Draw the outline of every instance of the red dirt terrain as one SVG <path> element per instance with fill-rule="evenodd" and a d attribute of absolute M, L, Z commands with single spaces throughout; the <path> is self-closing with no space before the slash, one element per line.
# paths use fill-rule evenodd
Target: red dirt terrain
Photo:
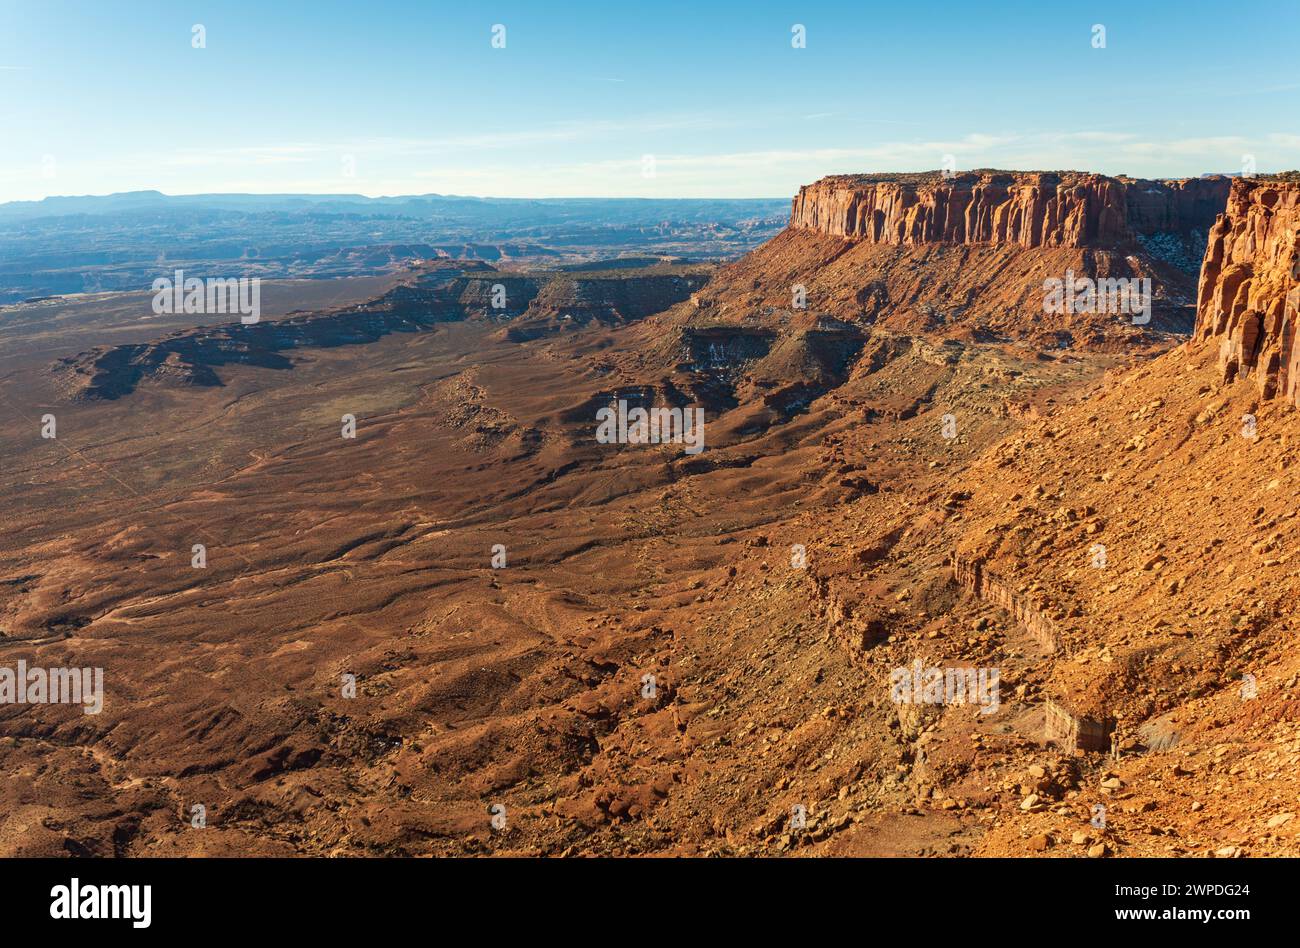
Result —
<path fill-rule="evenodd" d="M 369 293 L 273 311 L 258 325 L 141 322 L 148 298 L 99 307 L 78 333 L 50 334 L 32 306 L 6 309 L 0 343 L 6 529 L 0 542 L 0 665 L 104 668 L 103 712 L 66 705 L 0 705 L 0 853 L 7 855 L 640 855 L 1297 855 L 1300 665 L 1290 644 L 1296 590 L 1294 341 L 1300 185 L 1290 177 L 1150 183 L 1069 172 L 827 178 L 799 193 L 789 229 L 724 268 L 665 264 L 636 271 L 509 271 L 446 261 Z M 703 407 L 706 446 L 599 442 L 596 412 L 619 399 L 634 407 Z M 1075 275 L 1151 279 L 1151 324 L 1108 312 L 1043 313 L 1044 280 Z M 898 691 L 932 669 L 963 670 L 990 687 L 959 700 Z M 44 414 L 57 417 L 57 438 L 40 437 Z"/>

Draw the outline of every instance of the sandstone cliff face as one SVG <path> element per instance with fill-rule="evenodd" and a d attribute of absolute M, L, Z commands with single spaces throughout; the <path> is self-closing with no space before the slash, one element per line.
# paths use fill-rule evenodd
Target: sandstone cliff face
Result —
<path fill-rule="evenodd" d="M 1119 247 L 1133 244 L 1140 235 L 1187 232 L 1207 228 L 1224 205 L 1230 180 L 1221 177 L 1176 181 L 1152 181 L 1070 172 L 1020 172 L 976 171 L 946 179 L 937 173 L 906 175 L 832 176 L 802 188 L 793 201 L 791 226 L 870 243 L 908 245 L 925 243 L 1014 245 L 1024 247 Z"/>
<path fill-rule="evenodd" d="M 1220 339 L 1219 367 L 1226 382 L 1254 373 L 1263 398 L 1282 397 L 1292 404 L 1300 404 L 1300 350 L 1294 344 L 1300 309 L 1300 180 L 1289 178 L 1234 180 L 1226 209 L 1211 229 L 1199 282 L 1196 340 Z"/>

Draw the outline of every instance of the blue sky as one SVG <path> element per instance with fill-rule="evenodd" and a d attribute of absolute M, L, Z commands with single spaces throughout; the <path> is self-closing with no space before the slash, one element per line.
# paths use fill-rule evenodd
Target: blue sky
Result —
<path fill-rule="evenodd" d="M 1190 2 L 772 2 L 424 2 L 64 0 L 0 0 L 0 201 L 154 188 L 170 193 L 215 191 L 401 194 L 433 192 L 501 196 L 776 197 L 830 172 L 937 169 L 949 153 L 958 167 L 1067 168 L 1147 176 L 1179 176 L 1238 169 L 1250 153 L 1260 172 L 1300 167 L 1300 2 L 1276 0 L 1238 4 Z M 793 24 L 806 27 L 807 48 L 791 47 Z M 505 25 L 505 49 L 491 48 L 493 24 Z M 1106 48 L 1093 48 L 1093 24 L 1106 27 Z M 206 48 L 191 46 L 194 24 L 206 28 Z"/>

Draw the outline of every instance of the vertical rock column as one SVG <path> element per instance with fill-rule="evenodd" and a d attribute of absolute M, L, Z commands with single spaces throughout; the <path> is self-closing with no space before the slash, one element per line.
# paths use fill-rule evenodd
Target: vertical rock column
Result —
<path fill-rule="evenodd" d="M 1300 305 L 1300 181 L 1268 179 L 1238 179 L 1233 182 L 1226 209 L 1210 231 L 1198 289 L 1196 340 L 1219 339 L 1219 366 L 1225 383 L 1241 377 L 1254 376 L 1262 398 L 1282 397 L 1291 404 L 1300 404 L 1300 352 L 1295 344 Z"/>

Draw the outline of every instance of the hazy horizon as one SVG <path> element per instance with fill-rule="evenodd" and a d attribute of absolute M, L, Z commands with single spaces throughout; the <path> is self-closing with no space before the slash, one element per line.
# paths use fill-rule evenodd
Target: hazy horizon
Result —
<path fill-rule="evenodd" d="M 166 192 L 156 188 L 141 188 L 132 190 L 89 193 L 50 194 L 40 198 L 0 201 L 0 206 L 54 200 L 99 199 L 141 194 L 157 194 L 165 198 L 242 197 L 327 198 L 340 199 L 357 198 L 374 201 L 432 198 L 492 201 L 611 201 L 618 200 L 641 201 L 692 201 L 707 200 L 752 201 L 786 200 L 793 196 L 784 194 L 723 196 L 709 195 L 700 197 L 621 195 L 614 196 L 583 194 L 553 196 L 480 194 L 433 192 L 369 194 L 359 192 L 226 191 Z"/>
<path fill-rule="evenodd" d="M 686 196 L 670 195 L 606 195 L 584 194 L 560 195 L 515 195 L 436 192 L 382 193 L 344 192 L 239 191 L 166 192 L 156 188 L 140 188 L 131 190 L 76 194 L 50 194 L 40 198 L 0 201 L 0 206 L 37 203 L 50 200 L 102 199 L 140 194 L 156 194 L 164 198 L 230 198 L 234 197 L 363 199 L 369 201 L 391 201 L 426 198 L 496 201 L 541 201 L 552 202 L 575 201 L 675 201 L 688 202 L 706 200 L 745 201 L 789 200 L 795 194 L 759 194 Z M 963 169 L 1015 172 L 1031 172 L 1107 174 L 1087 168 L 1035 168 Z M 1198 175 L 1160 176 L 1156 178 L 1170 180 L 1221 175 L 1231 177 L 1240 173 L 1235 171 L 1206 171 Z M 914 169 L 918 171 L 939 173 L 940 169 Z M 1130 175 L 1135 179 L 1147 176 Z M 1279 171 L 1295 170 L 1287 167 Z"/>

